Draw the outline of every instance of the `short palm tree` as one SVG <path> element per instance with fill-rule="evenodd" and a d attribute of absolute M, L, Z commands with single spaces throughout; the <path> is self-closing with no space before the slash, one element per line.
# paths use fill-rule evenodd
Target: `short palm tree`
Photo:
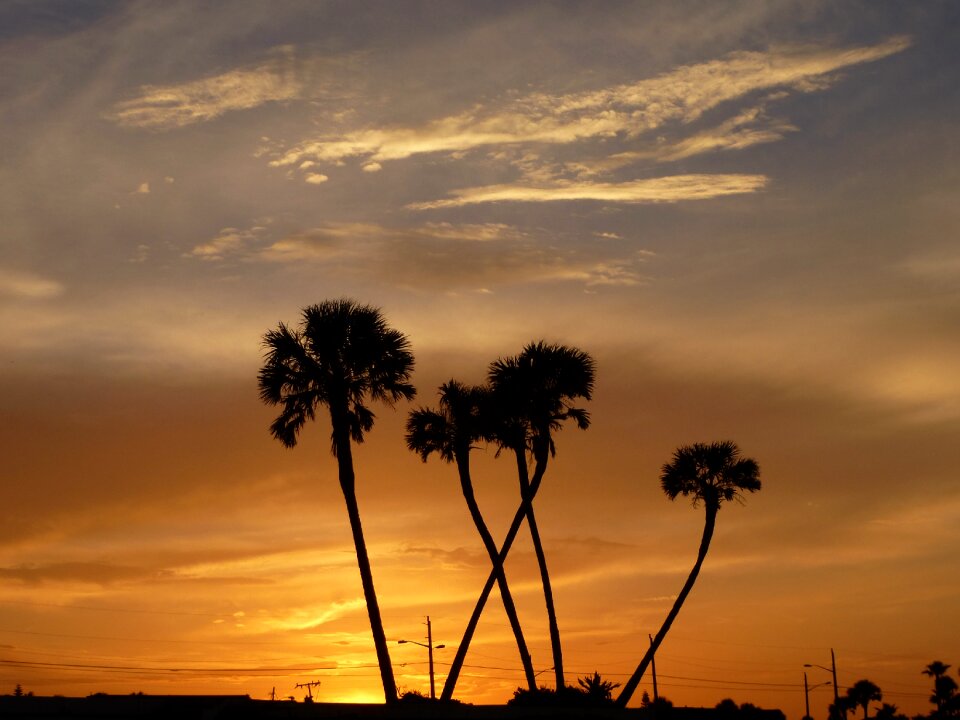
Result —
<path fill-rule="evenodd" d="M 702 502 L 706 512 L 705 524 L 696 562 L 665 620 L 634 673 L 624 687 L 617 699 L 617 705 L 625 707 L 680 610 L 683 603 L 693 587 L 705 558 L 715 529 L 716 518 L 722 503 L 741 499 L 744 492 L 757 492 L 761 487 L 759 465 L 752 459 L 742 457 L 737 445 L 729 440 L 710 444 L 698 443 L 678 448 L 674 453 L 672 461 L 663 465 L 661 473 L 661 486 L 666 495 L 673 501 L 679 496 L 691 497 L 695 507 Z"/>
<path fill-rule="evenodd" d="M 846 692 L 850 702 L 854 707 L 858 706 L 863 708 L 864 714 L 864 720 L 868 720 L 868 706 L 871 701 L 881 702 L 882 698 L 882 693 L 880 688 L 872 682 L 865 679 L 858 681 L 848 688 Z"/>
<path fill-rule="evenodd" d="M 397 691 L 362 529 L 355 488 L 355 476 L 352 458 L 352 442 L 363 442 L 365 432 L 372 428 L 375 416 L 365 403 L 370 399 L 392 405 L 399 400 L 414 398 L 415 390 L 410 380 L 414 360 L 406 336 L 388 326 L 380 310 L 342 298 L 303 309 L 300 325 L 293 329 L 282 323 L 264 335 L 265 360 L 258 377 L 261 398 L 265 403 L 282 407 L 270 428 L 272 435 L 287 447 L 295 447 L 300 431 L 308 420 L 314 420 L 318 406 L 327 406 L 332 427 L 331 448 L 338 465 L 339 482 L 346 503 L 386 701 L 390 703 L 397 700 Z"/>
<path fill-rule="evenodd" d="M 446 462 L 454 462 L 457 467 L 461 488 L 471 516 L 491 561 L 503 604 L 515 637 L 527 683 L 531 690 L 536 689 L 536 677 L 498 549 L 479 508 L 474 492 L 470 470 L 470 452 L 475 443 L 485 436 L 483 412 L 490 391 L 485 387 L 469 387 L 452 379 L 440 387 L 439 409 L 420 408 L 411 412 L 406 425 L 406 440 L 409 449 L 417 453 L 425 462 L 433 452 Z"/>

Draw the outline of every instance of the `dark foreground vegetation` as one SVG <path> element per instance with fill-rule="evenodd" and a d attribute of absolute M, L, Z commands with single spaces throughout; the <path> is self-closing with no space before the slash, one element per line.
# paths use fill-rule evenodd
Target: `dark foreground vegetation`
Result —
<path fill-rule="evenodd" d="M 727 708 L 684 708 L 652 703 L 636 709 L 620 709 L 611 704 L 605 707 L 520 705 L 512 704 L 495 706 L 436 701 L 423 698 L 417 701 L 400 701 L 390 704 L 299 703 L 291 701 L 254 700 L 246 696 L 189 696 L 111 695 L 97 694 L 85 698 L 0 696 L 0 718 L 15 720 L 323 720 L 327 719 L 392 720 L 616 720 L 785 720 L 782 712 L 764 710 L 748 705 L 739 707 L 732 701 L 724 701 L 732 706 L 734 714 Z"/>

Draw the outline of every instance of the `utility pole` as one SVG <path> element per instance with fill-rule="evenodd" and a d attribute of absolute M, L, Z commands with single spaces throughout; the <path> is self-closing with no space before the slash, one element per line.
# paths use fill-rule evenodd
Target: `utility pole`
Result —
<path fill-rule="evenodd" d="M 444 644 L 433 645 L 432 636 L 432 630 L 430 617 L 426 615 L 427 635 L 428 642 L 425 644 L 420 642 L 403 639 L 397 640 L 398 644 L 414 644 L 428 649 L 429 670 L 430 680 L 430 696 L 432 700 L 436 700 L 435 689 L 435 679 L 434 668 L 433 649 L 438 649 L 445 648 Z"/>
<path fill-rule="evenodd" d="M 432 631 L 430 617 L 426 616 L 428 648 L 429 671 L 430 681 L 430 696 L 432 700 L 436 700 L 435 689 L 434 661 L 433 654 Z"/>
<path fill-rule="evenodd" d="M 313 702 L 312 687 L 318 687 L 321 685 L 321 681 L 310 681 L 305 683 L 299 683 L 294 686 L 297 688 L 306 688 L 308 693 L 307 697 L 303 698 L 305 702 Z"/>
<path fill-rule="evenodd" d="M 836 663 L 834 649 L 831 647 L 831 662 L 833 686 L 834 690 L 835 711 L 839 718 L 840 712 L 845 720 L 846 718 L 846 708 L 841 709 L 839 701 L 839 695 L 836 670 Z"/>
<path fill-rule="evenodd" d="M 655 659 L 655 652 L 651 657 L 651 665 L 653 688 L 654 702 L 658 702 L 658 694 L 657 681 Z M 648 634 L 649 641 L 651 646 L 653 645 L 653 640 L 652 635 Z"/>
<path fill-rule="evenodd" d="M 807 673 L 804 671 L 803 675 L 804 679 L 805 710 L 805 716 L 804 720 L 810 719 L 809 694 L 809 689 L 808 684 Z"/>

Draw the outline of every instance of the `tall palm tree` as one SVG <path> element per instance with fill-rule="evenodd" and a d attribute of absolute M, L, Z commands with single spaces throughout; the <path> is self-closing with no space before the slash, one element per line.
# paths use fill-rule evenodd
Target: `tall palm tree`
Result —
<path fill-rule="evenodd" d="M 452 379 L 441 386 L 439 409 L 420 408 L 411 412 L 406 425 L 406 440 L 409 449 L 417 453 L 425 462 L 433 452 L 446 462 L 454 462 L 457 467 L 461 488 L 471 516 L 491 561 L 503 604 L 516 640 L 522 665 L 529 688 L 536 690 L 536 677 L 498 549 L 483 517 L 475 496 L 470 471 L 470 452 L 475 442 L 485 437 L 483 410 L 489 395 L 487 387 L 468 387 Z"/>
<path fill-rule="evenodd" d="M 546 470 L 547 460 L 556 450 L 551 433 L 560 428 L 565 419 L 573 419 L 583 429 L 589 426 L 589 413 L 572 405 L 573 399 L 591 399 L 595 374 L 595 363 L 588 354 L 575 348 L 538 342 L 527 345 L 518 357 L 491 363 L 489 375 L 495 400 L 491 407 L 491 437 L 503 448 L 515 451 L 521 487 L 521 503 L 514 517 L 498 556 L 504 561 L 523 521 L 533 516 L 532 503 Z M 445 699 L 451 698 L 469 646 L 495 579 L 491 572 L 478 600 L 450 669 L 442 694 Z M 538 557 L 550 624 L 551 642 L 559 688 L 565 688 L 558 630 L 544 554 L 540 545 Z M 527 472 L 526 450 L 534 456 L 535 467 L 532 479 Z M 534 516 L 531 532 L 536 546 L 539 540 Z"/>
<path fill-rule="evenodd" d="M 534 476 L 539 483 L 546 471 L 548 460 L 557 453 L 552 433 L 559 430 L 565 420 L 572 419 L 581 430 L 589 427 L 589 413 L 581 408 L 574 407 L 572 402 L 580 398 L 590 399 L 595 377 L 595 363 L 588 354 L 578 349 L 539 341 L 526 346 L 518 356 L 494 361 L 489 372 L 489 379 L 498 412 L 498 432 L 494 431 L 494 438 L 502 448 L 512 450 L 516 459 L 521 498 L 526 500 L 526 518 L 538 563 L 544 593 L 557 689 L 561 690 L 566 687 L 559 630 L 549 573 L 532 502 L 532 482 L 528 474 L 526 454 L 530 451 L 534 464 Z"/>
<path fill-rule="evenodd" d="M 391 703 L 397 700 L 397 690 L 376 595 L 357 502 L 351 442 L 363 442 L 365 432 L 372 428 L 376 416 L 365 404 L 369 398 L 392 406 L 397 400 L 414 398 L 415 390 L 410 381 L 414 360 L 406 336 L 388 326 L 379 309 L 342 298 L 304 308 L 299 326 L 293 329 L 282 323 L 264 335 L 265 360 L 258 377 L 261 401 L 281 407 L 281 411 L 270 427 L 271 434 L 286 447 L 295 447 L 300 431 L 308 420 L 314 420 L 318 406 L 327 405 L 331 423 L 331 450 L 338 463 L 339 482 L 346 503 L 386 701 Z"/>
<path fill-rule="evenodd" d="M 680 495 L 691 498 L 695 507 L 702 502 L 706 512 L 705 524 L 696 562 L 674 604 L 635 671 L 617 698 L 617 704 L 622 707 L 626 706 L 651 661 L 678 614 L 683 603 L 694 585 L 710 545 L 718 512 L 723 502 L 742 499 L 744 492 L 756 492 L 761 488 L 759 465 L 752 459 L 742 457 L 737 445 L 729 440 L 710 444 L 698 443 L 678 448 L 674 453 L 672 461 L 663 465 L 661 472 L 661 486 L 666 495 L 673 501 Z"/>
<path fill-rule="evenodd" d="M 858 681 L 852 686 L 847 689 L 846 693 L 850 702 L 854 707 L 859 706 L 863 708 L 864 714 L 864 720 L 868 720 L 868 706 L 871 701 L 882 701 L 882 695 L 881 689 L 871 681 L 863 679 Z"/>

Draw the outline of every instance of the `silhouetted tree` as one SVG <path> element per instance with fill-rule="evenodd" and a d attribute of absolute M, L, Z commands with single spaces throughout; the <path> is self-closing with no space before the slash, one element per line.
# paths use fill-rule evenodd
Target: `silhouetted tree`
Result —
<path fill-rule="evenodd" d="M 518 371 L 515 376 L 509 372 L 504 378 L 498 371 L 500 361 L 493 363 L 490 370 L 491 385 L 496 396 L 492 411 L 496 427 L 490 434 L 501 446 L 513 450 L 516 457 L 521 486 L 521 502 L 501 547 L 499 557 L 504 561 L 524 519 L 532 517 L 532 503 L 545 473 L 548 459 L 556 450 L 551 433 L 560 428 L 564 419 L 573 419 L 581 429 L 589 426 L 589 415 L 586 411 L 572 406 L 571 401 L 579 398 L 590 399 L 595 375 L 594 361 L 586 352 L 564 346 L 535 343 L 527 346 L 517 359 Z M 484 606 L 495 581 L 495 574 L 491 572 L 472 613 L 447 677 L 441 697 L 446 699 L 451 697 Z M 561 649 L 547 570 L 541 547 L 538 556 L 550 624 L 551 638 L 558 689 L 564 689 Z M 526 451 L 534 455 L 535 467 L 532 479 L 527 474 Z M 507 383 L 518 390 L 518 396 L 507 401 L 505 387 Z M 521 388 L 520 377 L 527 379 L 530 385 Z"/>
<path fill-rule="evenodd" d="M 612 704 L 612 691 L 621 685 L 621 684 L 603 680 L 596 670 L 593 676 L 587 676 L 578 679 L 578 685 L 583 693 L 589 698 L 592 704 L 601 705 L 605 705 Z"/>
<path fill-rule="evenodd" d="M 869 703 L 873 701 L 880 702 L 882 699 L 882 693 L 880 688 L 869 680 L 864 679 L 856 681 L 846 692 L 846 696 L 854 707 L 858 706 L 863 708 L 864 716 L 864 720 L 868 720 L 868 709 Z"/>
<path fill-rule="evenodd" d="M 534 481 L 539 485 L 546 471 L 548 460 L 557 453 L 552 433 L 561 429 L 564 421 L 572 419 L 581 430 L 589 427 L 589 413 L 581 408 L 574 407 L 572 402 L 581 398 L 590 400 L 595 376 L 595 363 L 588 354 L 575 348 L 541 342 L 527 344 L 518 356 L 497 360 L 490 366 L 489 379 L 495 404 L 497 423 L 493 438 L 503 448 L 512 451 L 516 459 L 521 497 L 526 503 L 526 517 L 539 567 L 545 600 L 557 688 L 565 687 L 561 642 L 548 569 L 532 503 Z M 529 478 L 526 454 L 529 450 L 534 463 L 534 480 Z"/>
<path fill-rule="evenodd" d="M 936 705 L 936 715 L 941 716 L 948 714 L 958 689 L 957 683 L 946 674 L 951 666 L 938 660 L 929 663 L 921 673 L 933 677 L 934 685 L 933 693 L 930 697 L 930 701 Z"/>
<path fill-rule="evenodd" d="M 264 334 L 265 360 L 258 377 L 261 400 L 268 404 L 281 406 L 281 411 L 270 427 L 272 435 L 287 447 L 295 447 L 301 429 L 308 420 L 314 420 L 318 406 L 327 405 L 332 428 L 331 448 L 338 464 L 339 483 L 346 503 L 386 701 L 390 703 L 397 701 L 396 686 L 363 535 L 356 495 L 351 442 L 363 442 L 365 432 L 372 428 L 375 416 L 365 403 L 370 399 L 392 405 L 399 400 L 414 398 L 415 390 L 410 381 L 414 360 L 406 336 L 388 326 L 379 309 L 342 298 L 304 308 L 299 328 L 290 328 L 283 323 Z"/>
<path fill-rule="evenodd" d="M 17 683 L 14 690 L 14 693 L 13 693 L 15 697 L 22 697 L 24 694 L 21 684 Z"/>
<path fill-rule="evenodd" d="M 881 707 L 875 712 L 874 720 L 907 720 L 907 716 L 899 712 L 898 706 L 887 703 L 882 703 Z"/>
<path fill-rule="evenodd" d="M 662 466 L 661 485 L 666 495 L 673 501 L 679 496 L 692 497 L 694 508 L 702 501 L 706 515 L 704 528 L 696 562 L 673 606 L 635 671 L 616 700 L 620 707 L 626 706 L 651 660 L 665 637 L 696 580 L 710 545 L 718 512 L 723 502 L 742 499 L 744 492 L 757 492 L 761 487 L 759 466 L 753 459 L 743 458 L 737 445 L 729 440 L 708 444 L 698 443 L 678 448 L 674 453 L 672 461 Z"/>
<path fill-rule="evenodd" d="M 532 663 L 496 544 L 485 522 L 475 497 L 470 471 L 470 452 L 475 442 L 485 437 L 483 412 L 490 390 L 482 387 L 468 387 L 452 379 L 440 387 L 439 409 L 420 408 L 411 412 L 406 425 L 406 439 L 408 448 L 418 454 L 425 463 L 430 454 L 436 453 L 446 462 L 456 462 L 462 492 L 472 518 L 493 566 L 503 604 L 515 637 L 523 669 L 530 689 L 535 690 L 537 686 Z"/>

